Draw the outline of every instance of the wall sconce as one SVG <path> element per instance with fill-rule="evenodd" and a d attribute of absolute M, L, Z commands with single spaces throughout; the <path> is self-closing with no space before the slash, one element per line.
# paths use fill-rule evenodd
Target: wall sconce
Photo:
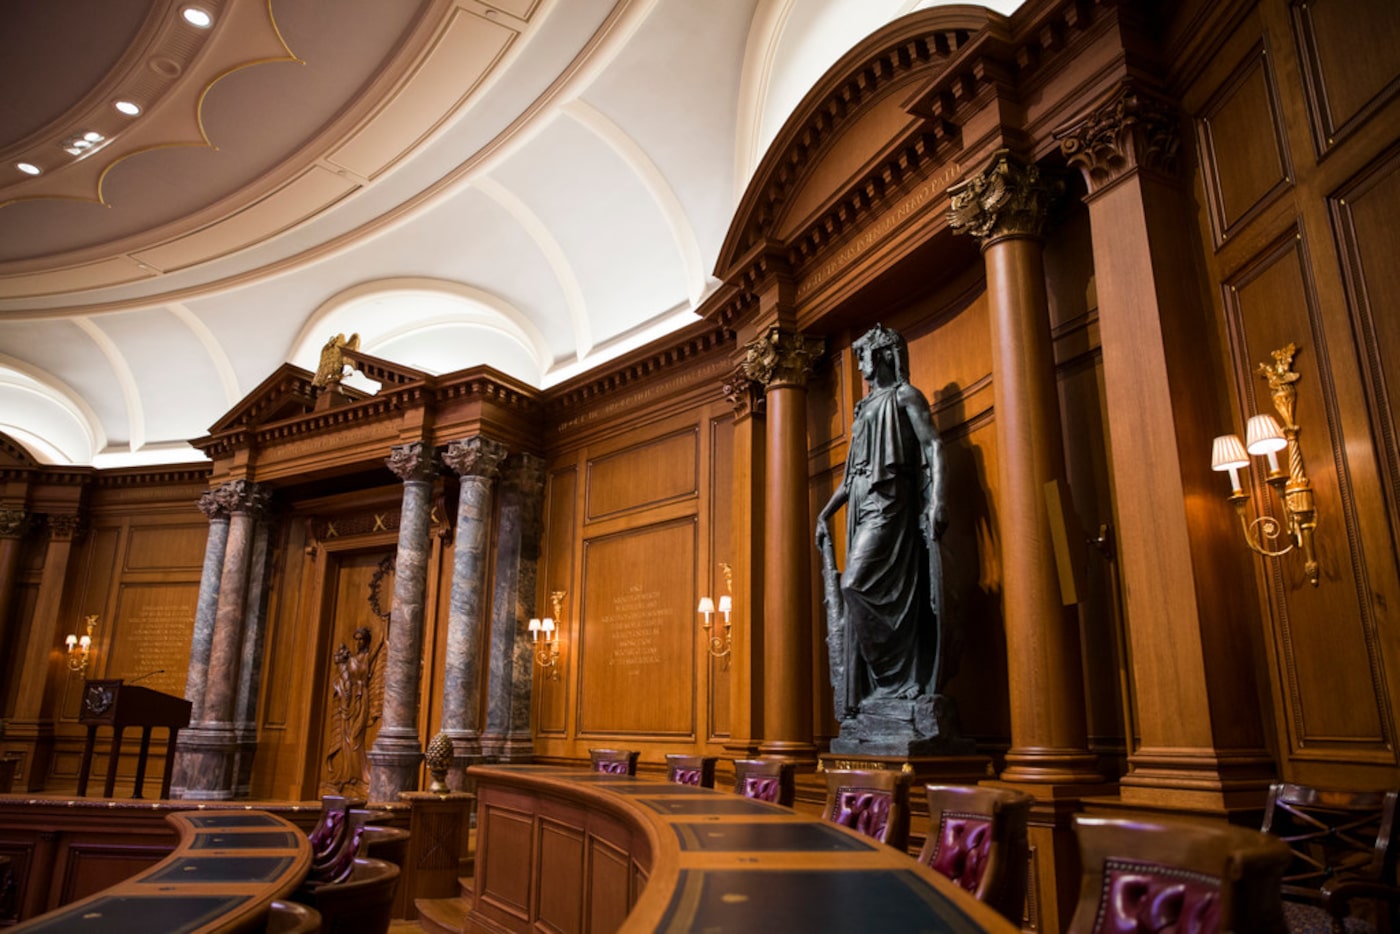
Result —
<path fill-rule="evenodd" d="M 97 615 L 86 615 L 85 620 L 86 633 L 81 636 L 71 633 L 66 636 L 65 641 L 67 649 L 67 660 L 69 670 L 75 672 L 84 672 L 88 664 L 92 641 L 92 635 L 97 622 Z"/>
<path fill-rule="evenodd" d="M 1319 581 L 1319 568 L 1314 549 L 1316 510 L 1310 481 L 1306 474 L 1297 440 L 1299 429 L 1295 421 L 1297 373 L 1291 368 L 1296 344 L 1272 352 L 1274 364 L 1259 364 L 1256 372 L 1268 382 L 1279 420 L 1269 415 L 1255 415 L 1247 423 L 1247 442 L 1243 445 L 1236 434 L 1215 437 L 1212 456 L 1212 470 L 1229 472 L 1232 492 L 1229 498 L 1240 518 L 1246 541 L 1251 549 L 1265 557 L 1279 557 L 1298 547 L 1304 556 L 1306 576 L 1315 587 Z M 1243 490 L 1238 470 L 1249 465 L 1249 455 L 1268 457 L 1269 472 L 1266 482 L 1275 490 L 1283 506 L 1284 518 L 1282 522 L 1268 513 L 1250 520 L 1246 507 L 1252 496 Z M 1287 448 L 1287 471 L 1280 465 L 1277 452 Z M 1281 537 L 1287 539 L 1287 545 L 1279 547 Z"/>
<path fill-rule="evenodd" d="M 544 671 L 545 677 L 549 680 L 559 680 L 558 663 L 560 652 L 560 643 L 556 621 L 562 622 L 562 603 L 566 591 L 557 591 L 550 594 L 554 617 L 534 618 L 529 620 L 528 628 L 532 636 L 535 663 Z M 540 638 L 542 632 L 545 638 Z"/>
<path fill-rule="evenodd" d="M 732 567 L 726 563 L 720 563 L 719 567 L 723 570 L 727 592 L 718 598 L 718 606 L 709 596 L 701 597 L 697 610 L 703 617 L 702 627 L 709 641 L 708 650 L 713 657 L 720 658 L 729 655 L 732 647 L 731 638 L 732 628 L 731 615 L 733 606 L 732 595 Z M 712 633 L 712 619 L 717 610 L 723 617 L 723 631 L 720 635 Z"/>

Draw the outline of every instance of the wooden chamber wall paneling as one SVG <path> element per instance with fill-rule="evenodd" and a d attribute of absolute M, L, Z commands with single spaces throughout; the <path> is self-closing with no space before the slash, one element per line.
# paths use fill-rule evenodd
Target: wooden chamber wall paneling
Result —
<path fill-rule="evenodd" d="M 530 813 L 487 803 L 482 808 L 485 819 L 479 831 L 479 839 L 489 839 L 485 860 L 478 865 L 478 879 L 482 901 L 491 908 L 523 922 L 529 919 L 533 835 L 533 820 Z"/>
<path fill-rule="evenodd" d="M 141 679 L 141 686 L 183 697 L 189 658 L 189 649 L 199 589 L 198 581 L 190 583 L 168 584 L 128 584 L 120 587 L 117 599 L 117 611 L 110 646 L 110 657 L 104 669 L 108 678 Z"/>
<path fill-rule="evenodd" d="M 1394 313 L 1400 306 L 1400 266 L 1395 260 L 1400 254 L 1400 229 L 1394 221 L 1400 214 L 1400 147 L 1394 147 L 1331 200 L 1332 215 L 1342 253 L 1349 303 L 1358 340 L 1367 392 L 1375 427 L 1378 459 L 1391 504 L 1400 504 L 1400 388 L 1392 371 L 1400 356 L 1400 316 Z M 1400 543 L 1400 509 L 1390 508 L 1392 539 Z"/>
<path fill-rule="evenodd" d="M 125 571 L 170 570 L 193 571 L 196 575 L 202 570 L 203 554 L 208 537 L 209 527 L 207 521 L 198 524 L 180 525 L 132 525 L 128 534 L 124 566 Z"/>
<path fill-rule="evenodd" d="M 585 874 L 585 834 L 581 827 L 541 817 L 538 824 L 538 843 L 539 859 L 534 865 L 534 907 L 533 918 L 537 924 L 545 924 L 558 931 L 569 932 L 582 930 L 583 912 L 583 887 L 579 884 Z"/>
<path fill-rule="evenodd" d="M 1367 556 L 1352 546 L 1360 539 L 1344 440 L 1338 436 L 1329 350 L 1323 339 L 1300 231 L 1294 230 L 1273 244 L 1226 285 L 1226 312 L 1232 340 L 1236 378 L 1245 407 L 1238 424 L 1254 413 L 1275 414 L 1266 382 L 1255 374 L 1258 363 L 1272 363 L 1272 351 L 1296 342 L 1296 416 L 1303 459 L 1312 484 L 1318 517 L 1316 546 L 1322 582 L 1315 588 L 1305 578 L 1302 557 L 1296 552 L 1268 562 L 1275 672 L 1290 753 L 1294 758 L 1393 763 L 1390 713 L 1367 581 Z M 1265 472 L 1256 457 L 1248 482 L 1255 509 L 1280 515 L 1281 507 L 1263 479 Z"/>
<path fill-rule="evenodd" d="M 1207 105 L 1198 122 L 1199 144 L 1212 228 L 1217 248 L 1286 189 L 1291 177 L 1271 63 L 1263 44 L 1256 46 Z"/>
<path fill-rule="evenodd" d="M 595 932 L 614 931 L 621 927 L 631 907 L 629 887 L 630 857 L 628 851 L 591 835 L 587 842 L 587 860 L 586 869 L 588 925 L 586 930 Z"/>
<path fill-rule="evenodd" d="M 88 841 L 73 839 L 63 849 L 64 867 L 61 876 L 62 882 L 59 898 L 63 905 L 99 892 L 123 881 L 158 862 L 171 853 L 173 847 Z"/>
<path fill-rule="evenodd" d="M 587 472 L 586 517 L 590 521 L 696 494 L 698 490 L 698 429 L 692 426 L 680 431 L 589 460 Z"/>
<path fill-rule="evenodd" d="M 1315 146 L 1319 158 L 1344 141 L 1356 127 L 1400 93 L 1400 57 L 1396 53 L 1396 41 L 1400 34 L 1400 5 L 1391 0 L 1314 0 L 1290 4 Z"/>
<path fill-rule="evenodd" d="M 694 517 L 681 519 L 584 541 L 582 583 L 583 597 L 577 649 L 579 669 L 577 733 L 642 734 L 693 737 L 695 733 L 696 619 L 697 588 L 694 578 L 697 532 Z"/>
<path fill-rule="evenodd" d="M 545 550 L 541 565 L 541 586 L 535 615 L 542 616 L 552 612 L 549 593 L 566 591 L 565 606 L 573 604 L 574 545 L 576 532 L 578 469 L 572 466 L 550 472 L 545 511 Z M 567 728 L 567 692 L 573 653 L 566 647 L 556 665 L 561 668 L 556 681 L 540 676 L 536 681 L 537 730 L 539 734 L 563 735 Z M 573 614 L 569 614 L 557 636 L 563 645 L 571 647 L 577 644 Z"/>
<path fill-rule="evenodd" d="M 702 587 L 708 578 L 711 594 L 722 593 L 724 578 L 718 563 L 735 564 L 732 535 L 733 519 L 733 501 L 734 427 L 732 415 L 726 413 L 710 421 L 708 523 L 710 542 L 708 572 L 701 575 Z M 708 698 L 708 739 L 728 738 L 731 734 L 731 672 L 730 656 L 718 659 L 711 657 L 708 662 L 709 685 Z"/>

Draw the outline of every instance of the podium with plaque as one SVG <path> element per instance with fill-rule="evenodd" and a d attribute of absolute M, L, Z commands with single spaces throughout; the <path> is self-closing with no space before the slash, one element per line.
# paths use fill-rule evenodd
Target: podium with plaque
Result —
<path fill-rule="evenodd" d="M 169 733 L 160 797 L 168 797 L 172 776 L 178 732 L 190 724 L 192 705 L 190 701 L 148 688 L 126 683 L 121 679 L 87 680 L 84 686 L 79 722 L 88 728 L 78 779 L 77 795 L 85 797 L 98 726 L 111 726 L 113 734 L 103 796 L 112 798 L 123 732 L 128 727 L 141 727 L 142 733 L 133 797 L 141 799 L 152 729 L 165 726 Z"/>

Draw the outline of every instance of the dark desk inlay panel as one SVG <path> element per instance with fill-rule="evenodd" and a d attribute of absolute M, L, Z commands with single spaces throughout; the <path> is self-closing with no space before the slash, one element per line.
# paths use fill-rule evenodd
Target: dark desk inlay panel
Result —
<path fill-rule="evenodd" d="M 100 898 L 25 928 L 32 932 L 93 932 L 97 934 L 149 934 L 153 932 L 182 932 L 195 930 L 249 900 L 249 895 L 225 896 L 121 896 Z"/>
<path fill-rule="evenodd" d="M 162 869 L 142 880 L 147 883 L 185 883 L 189 884 L 266 882 L 274 880 L 292 864 L 294 858 L 279 856 L 249 856 L 211 857 L 186 857 L 175 859 Z"/>
<path fill-rule="evenodd" d="M 682 850 L 729 851 L 794 851 L 817 852 L 874 850 L 880 845 L 853 838 L 832 826 L 815 823 L 679 823 L 673 825 Z"/>
<path fill-rule="evenodd" d="M 273 816 L 262 814 L 226 814 L 217 813 L 213 814 L 192 816 L 188 818 L 191 825 L 197 828 L 232 828 L 255 827 L 283 827 L 282 822 Z"/>
<path fill-rule="evenodd" d="M 665 932 L 734 932 L 763 930 L 843 932 L 859 933 L 907 931 L 928 934 L 975 934 L 984 930 L 915 873 L 902 870 L 753 870 L 682 870 L 678 885 L 658 930 Z"/>
<path fill-rule="evenodd" d="M 657 796 L 662 795 L 693 796 L 697 795 L 712 796 L 719 794 L 716 790 L 695 786 L 670 783 L 646 782 L 635 782 L 627 785 L 620 785 L 608 784 L 607 790 L 613 793 L 629 795 L 640 795 Z"/>
<path fill-rule="evenodd" d="M 196 835 L 190 847 L 194 850 L 209 849 L 295 849 L 297 845 L 297 835 L 289 831 L 253 831 L 236 833 L 204 832 Z"/>
<path fill-rule="evenodd" d="M 758 816 L 792 814 L 792 810 L 768 803 L 732 795 L 707 799 L 685 798 L 666 798 L 642 799 L 637 802 L 663 814 L 677 816 Z"/>

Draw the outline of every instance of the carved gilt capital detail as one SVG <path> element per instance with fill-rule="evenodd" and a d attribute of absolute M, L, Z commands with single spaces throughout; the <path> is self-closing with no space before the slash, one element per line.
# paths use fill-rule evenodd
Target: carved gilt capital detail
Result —
<path fill-rule="evenodd" d="M 1055 134 L 1068 163 L 1081 171 L 1091 195 L 1136 167 L 1167 175 L 1176 175 L 1180 138 L 1180 123 L 1177 109 L 1127 83 L 1115 97 L 1075 124 Z"/>
<path fill-rule="evenodd" d="M 9 538 L 19 538 L 23 536 L 28 524 L 28 515 L 22 508 L 0 508 L 0 537 Z"/>
<path fill-rule="evenodd" d="M 61 541 L 67 541 L 75 539 L 80 533 L 82 526 L 81 516 L 74 514 L 46 514 L 46 523 L 51 539 Z"/>
<path fill-rule="evenodd" d="M 501 463 L 505 460 L 508 453 L 506 445 L 478 435 L 464 440 L 452 442 L 442 456 L 446 465 L 459 475 L 464 477 L 471 476 L 491 480 L 497 477 Z"/>
<path fill-rule="evenodd" d="M 766 399 L 762 385 L 746 376 L 743 365 L 739 363 L 726 379 L 722 387 L 722 392 L 733 408 L 734 418 L 739 419 L 751 415 L 763 415 L 766 408 Z"/>
<path fill-rule="evenodd" d="M 202 494 L 197 502 L 197 507 L 211 523 L 217 521 L 227 519 L 229 514 L 226 505 L 220 500 L 216 490 L 210 490 Z"/>
<path fill-rule="evenodd" d="M 954 232 L 968 234 L 981 240 L 984 246 L 990 241 L 1007 236 L 1040 236 L 1051 204 L 1064 192 L 1063 180 L 1042 175 L 1038 166 L 1022 162 L 1005 149 L 996 153 L 987 169 L 949 189 L 950 205 L 948 212 L 949 225 Z"/>
<path fill-rule="evenodd" d="M 260 484 L 244 479 L 240 479 L 224 483 L 212 492 L 217 504 L 230 514 L 239 513 L 257 516 L 264 514 L 270 505 L 270 492 Z"/>
<path fill-rule="evenodd" d="M 774 327 L 745 346 L 745 355 L 741 365 L 743 375 L 766 390 L 782 386 L 805 387 L 815 361 L 824 350 L 824 341 L 819 338 L 811 338 L 794 331 Z"/>
<path fill-rule="evenodd" d="M 386 460 L 387 467 L 405 483 L 416 481 L 430 481 L 440 472 L 434 450 L 426 449 L 423 442 L 416 441 L 392 447 L 390 456 Z"/>

